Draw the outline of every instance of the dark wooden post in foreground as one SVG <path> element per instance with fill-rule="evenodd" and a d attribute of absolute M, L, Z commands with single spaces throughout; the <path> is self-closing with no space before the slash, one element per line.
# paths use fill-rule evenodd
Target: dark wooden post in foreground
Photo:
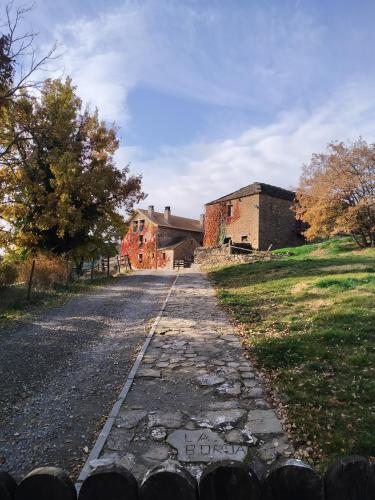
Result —
<path fill-rule="evenodd" d="M 150 471 L 146 476 L 140 488 L 140 494 L 141 500 L 197 500 L 197 484 L 195 479 L 188 471 L 184 469 L 176 462 L 170 462 L 166 464 L 158 466 Z"/>
<path fill-rule="evenodd" d="M 43 468 L 36 469 L 26 476 L 18 486 L 16 490 L 15 500 L 76 500 L 77 498 L 76 490 L 72 482 L 66 472 L 61 469 L 50 467 L 41 467 Z"/>
<path fill-rule="evenodd" d="M 326 500 L 353 500 L 351 499 L 371 500 L 375 500 L 375 466 L 370 464 L 366 458 L 359 456 L 350 456 L 342 459 L 328 467 L 324 480 L 325 494 Z"/>
<path fill-rule="evenodd" d="M 84 481 L 79 494 L 79 500 L 138 500 L 138 487 L 137 482 L 133 475 L 123 467 L 117 466 L 105 466 L 99 468 L 94 472 Z"/>
<path fill-rule="evenodd" d="M 4 472 L 0 472 L 0 499 L 3 500 L 13 500 L 15 493 L 17 484 L 15 480 L 8 473 Z"/>
<path fill-rule="evenodd" d="M 310 466 L 299 460 L 291 459 L 286 459 L 279 462 L 275 463 L 270 472 L 263 482 L 263 500 L 323 500 L 323 482 L 319 475 Z"/>
<path fill-rule="evenodd" d="M 199 485 L 199 499 L 204 500 L 261 500 L 261 489 L 259 480 L 254 471 L 247 465 L 239 462 L 229 461 L 214 464 L 206 468 L 202 475 Z"/>

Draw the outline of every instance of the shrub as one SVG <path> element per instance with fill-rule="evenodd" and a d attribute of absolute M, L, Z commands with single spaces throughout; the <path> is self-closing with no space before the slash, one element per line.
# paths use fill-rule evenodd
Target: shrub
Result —
<path fill-rule="evenodd" d="M 15 283 L 17 276 L 18 273 L 17 268 L 14 264 L 10 263 L 0 263 L 0 288 L 2 288 L 10 285 Z"/>
<path fill-rule="evenodd" d="M 64 259 L 60 257 L 40 255 L 35 258 L 35 266 L 33 278 L 33 287 L 43 289 L 47 289 L 64 284 L 66 277 L 66 268 Z M 32 258 L 30 258 L 21 264 L 19 276 L 21 281 L 28 282 L 32 263 Z"/>

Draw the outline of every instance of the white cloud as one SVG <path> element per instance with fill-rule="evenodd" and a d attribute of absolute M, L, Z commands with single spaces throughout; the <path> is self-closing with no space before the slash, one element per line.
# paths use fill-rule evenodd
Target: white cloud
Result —
<path fill-rule="evenodd" d="M 297 186 L 302 164 L 310 160 L 312 153 L 323 151 L 330 140 L 352 140 L 361 135 L 370 142 L 375 140 L 375 103 L 372 97 L 372 87 L 357 83 L 342 89 L 327 102 L 309 113 L 299 109 L 282 114 L 276 122 L 263 127 L 251 127 L 236 137 L 219 142 L 201 143 L 194 143 L 179 147 L 162 149 L 155 160 L 143 159 L 141 150 L 128 151 L 128 159 L 132 160 L 136 170 L 144 173 L 144 189 L 150 195 L 145 203 L 150 203 L 161 209 L 166 205 L 171 205 L 175 213 L 188 216 L 198 216 L 204 203 L 235 190 L 254 181 L 266 182 L 287 188 Z"/>
<path fill-rule="evenodd" d="M 126 101 L 130 90 L 141 83 L 175 95 L 181 95 L 213 104 L 236 107 L 241 109 L 270 108 L 281 105 L 290 90 L 301 91 L 313 79 L 319 78 L 319 70 L 310 63 L 322 49 L 322 28 L 297 9 L 268 6 L 262 2 L 232 9 L 230 5 L 198 2 L 170 2 L 166 0 L 136 2 L 125 0 L 118 6 L 107 11 L 102 11 L 94 18 L 80 18 L 55 28 L 59 50 L 64 53 L 62 60 L 66 73 L 71 75 L 78 85 L 80 94 L 86 100 L 99 107 L 101 114 L 110 121 L 115 120 L 124 124 L 128 118 L 126 110 Z"/>

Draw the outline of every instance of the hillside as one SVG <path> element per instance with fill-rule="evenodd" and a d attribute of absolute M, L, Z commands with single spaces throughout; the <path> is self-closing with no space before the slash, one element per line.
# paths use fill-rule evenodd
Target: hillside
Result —
<path fill-rule="evenodd" d="M 277 254 L 288 252 L 292 254 L 279 260 L 226 267 L 212 270 L 210 275 L 217 287 L 220 298 L 240 327 L 245 345 L 259 368 L 263 370 L 275 395 L 280 401 L 280 410 L 286 415 L 293 442 L 301 457 L 320 467 L 340 456 L 347 454 L 375 455 L 375 312 L 375 249 L 359 250 L 348 237 L 295 248 L 278 250 Z"/>

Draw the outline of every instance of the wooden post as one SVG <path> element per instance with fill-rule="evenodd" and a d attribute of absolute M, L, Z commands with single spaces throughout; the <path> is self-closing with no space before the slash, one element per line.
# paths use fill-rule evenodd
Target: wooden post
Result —
<path fill-rule="evenodd" d="M 323 500 L 323 482 L 319 475 L 310 466 L 299 460 L 291 459 L 284 459 L 275 463 L 263 483 L 263 493 L 262 500 L 269 500 L 284 499 L 293 500 Z"/>
<path fill-rule="evenodd" d="M 261 500 L 261 486 L 258 478 L 254 471 L 247 465 L 240 462 L 229 461 L 218 462 L 206 468 L 202 475 L 199 485 L 199 496 L 200 500 Z"/>
<path fill-rule="evenodd" d="M 328 467 L 324 480 L 325 492 L 325 500 L 373 500 L 375 497 L 375 467 L 371 465 L 366 458 L 359 456 L 350 456 L 342 459 Z"/>
<path fill-rule="evenodd" d="M 9 473 L 5 472 L 0 472 L 0 499 L 3 500 L 12 500 L 14 497 L 17 484 L 16 482 Z"/>
<path fill-rule="evenodd" d="M 140 491 L 142 500 L 197 500 L 197 484 L 195 479 L 187 470 L 182 468 L 178 463 L 173 462 L 163 465 L 157 466 L 151 471 L 147 475 L 141 486 Z"/>
<path fill-rule="evenodd" d="M 123 467 L 111 465 L 113 466 L 103 466 L 95 471 L 84 481 L 79 494 L 79 500 L 93 500 L 97 499 L 114 500 L 124 499 L 129 500 L 138 500 L 138 487 L 137 482 L 133 475 Z"/>
<path fill-rule="evenodd" d="M 75 488 L 67 473 L 63 470 L 52 467 L 42 467 L 33 471 L 24 478 L 18 486 L 16 490 L 16 500 L 50 500 L 54 499 L 63 500 L 76 500 L 77 496 Z"/>
<path fill-rule="evenodd" d="M 120 261 L 118 254 L 116 254 L 117 261 L 118 267 L 118 272 L 120 275 L 121 270 Z"/>
<path fill-rule="evenodd" d="M 27 295 L 27 299 L 29 302 L 30 298 L 32 285 L 33 276 L 34 274 L 35 264 L 35 259 L 33 259 L 31 268 L 29 278 Z"/>
<path fill-rule="evenodd" d="M 111 276 L 110 275 L 110 258 L 111 257 L 107 256 L 107 277 Z"/>

